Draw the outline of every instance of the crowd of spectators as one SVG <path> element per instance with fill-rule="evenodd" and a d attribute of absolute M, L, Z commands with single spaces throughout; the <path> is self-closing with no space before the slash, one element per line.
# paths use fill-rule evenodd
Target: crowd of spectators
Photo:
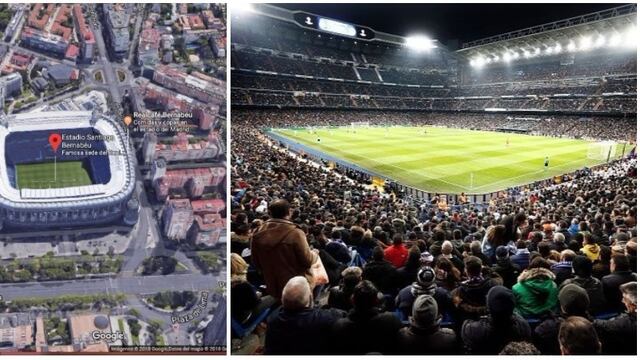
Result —
<path fill-rule="evenodd" d="M 391 126 L 395 125 L 418 126 L 428 125 L 445 127 L 494 131 L 504 129 L 522 129 L 531 134 L 548 136 L 587 139 L 623 141 L 636 141 L 636 118 L 583 117 L 571 116 L 543 116 L 496 114 L 483 114 L 386 111 L 364 111 L 342 110 L 327 111 L 307 110 L 239 110 L 234 110 L 234 123 L 248 117 L 252 117 L 252 124 L 258 127 L 295 127 L 318 126 L 348 126 L 353 122 L 366 121 L 373 125 Z M 337 96 L 332 98 L 335 105 L 346 107 L 346 103 L 337 103 L 338 99 L 345 99 Z M 349 102 L 357 100 L 364 104 L 364 99 L 351 99 L 347 98 Z"/>
<path fill-rule="evenodd" d="M 235 111 L 231 145 L 232 197 L 231 247 L 237 267 L 232 267 L 231 302 L 233 321 L 244 327 L 263 314 L 266 331 L 263 353 L 268 354 L 512 354 L 636 354 L 637 185 L 635 156 L 598 167 L 566 175 L 561 183 L 545 183 L 509 190 L 506 197 L 482 206 L 470 204 L 451 209 L 436 203 L 421 203 L 399 194 L 375 190 L 357 173 L 332 170 L 290 152 L 265 137 L 261 127 L 335 124 L 353 121 L 354 112 Z M 426 115 L 387 113 L 366 117 L 369 122 L 384 121 L 388 124 L 405 124 Z M 319 258 L 327 275 L 316 269 Z"/>
<path fill-rule="evenodd" d="M 324 97 L 342 96 L 346 99 L 337 102 L 343 107 L 350 107 L 358 109 L 398 108 L 403 109 L 472 110 L 476 111 L 488 108 L 501 108 L 516 110 L 591 111 L 637 112 L 637 97 L 627 94 L 608 96 L 594 95 L 610 83 L 603 80 L 596 81 L 591 87 L 571 87 L 567 88 L 551 87 L 540 87 L 527 90 L 518 87 L 521 92 L 511 97 L 501 97 L 505 94 L 511 94 L 515 92 L 514 86 L 476 86 L 456 88 L 414 88 L 402 86 L 351 83 L 338 81 L 322 81 L 279 76 L 252 75 L 235 73 L 232 80 L 232 91 L 244 91 L 247 95 L 232 103 L 236 105 L 249 104 L 267 106 L 296 106 L 296 102 L 290 98 L 299 93 L 314 93 L 313 97 L 300 104 L 301 106 L 328 107 L 338 101 L 332 100 L 323 103 Z M 281 102 L 271 101 L 262 94 L 272 90 L 288 92 L 288 100 L 284 94 Z M 368 95 L 373 99 L 363 105 L 348 99 L 351 95 Z M 418 78 L 432 76 L 428 74 L 406 72 L 402 76 Z M 624 80 L 617 88 L 625 87 L 630 80 Z M 553 94 L 569 94 L 573 92 L 579 95 L 562 95 L 553 98 Z M 388 71 L 380 71 L 381 74 L 392 73 Z M 353 68 L 346 68 L 348 72 L 353 72 Z M 350 80 L 355 80 L 354 74 Z M 294 61 L 292 65 L 299 65 Z M 393 79 L 401 83 L 400 79 Z M 474 98 L 481 95 L 481 99 Z M 533 97 L 525 95 L 537 95 Z"/>

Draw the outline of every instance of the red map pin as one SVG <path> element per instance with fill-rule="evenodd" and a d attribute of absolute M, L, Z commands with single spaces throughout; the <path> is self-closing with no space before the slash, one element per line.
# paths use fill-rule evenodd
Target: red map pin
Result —
<path fill-rule="evenodd" d="M 54 152 L 56 152 L 61 143 L 62 139 L 60 134 L 55 133 L 51 133 L 49 137 L 49 142 Z"/>

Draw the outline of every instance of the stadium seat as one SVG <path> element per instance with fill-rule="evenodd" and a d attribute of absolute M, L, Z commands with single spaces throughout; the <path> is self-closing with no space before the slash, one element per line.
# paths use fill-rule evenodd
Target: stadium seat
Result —
<path fill-rule="evenodd" d="M 268 317 L 271 312 L 271 308 L 267 308 L 260 313 L 254 320 L 247 324 L 242 324 L 236 320 L 231 316 L 231 325 L 233 333 L 237 338 L 243 338 L 247 335 L 254 331 L 255 328 Z"/>

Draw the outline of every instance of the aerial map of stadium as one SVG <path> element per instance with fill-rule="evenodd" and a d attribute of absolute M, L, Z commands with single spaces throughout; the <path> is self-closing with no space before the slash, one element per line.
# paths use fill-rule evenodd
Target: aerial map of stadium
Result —
<path fill-rule="evenodd" d="M 226 234 L 226 4 L 41 4 L 0 4 L 0 243 L 0 354 L 23 353 L 226 353 Z"/>

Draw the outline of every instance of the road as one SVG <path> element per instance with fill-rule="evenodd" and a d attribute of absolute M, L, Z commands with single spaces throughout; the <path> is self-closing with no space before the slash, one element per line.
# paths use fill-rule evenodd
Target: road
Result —
<path fill-rule="evenodd" d="M 120 93 L 118 87 L 118 80 L 112 65 L 108 58 L 107 51 L 102 32 L 100 28 L 96 28 L 91 25 L 93 33 L 94 33 L 99 55 L 98 57 L 99 61 L 98 62 L 102 68 L 106 83 L 109 87 L 110 93 L 112 97 L 113 102 L 120 103 L 121 99 Z"/>
<path fill-rule="evenodd" d="M 111 278 L 65 281 L 33 282 L 13 284 L 0 284 L 0 294 L 4 300 L 11 300 L 21 298 L 39 297 L 48 298 L 67 295 L 111 294 L 120 293 L 139 295 L 140 294 L 149 294 L 166 291 L 189 291 L 212 290 L 218 287 L 218 280 L 225 281 L 227 273 L 221 273 L 216 276 L 193 273 L 189 274 L 160 275 L 148 276 L 126 276 Z"/>

